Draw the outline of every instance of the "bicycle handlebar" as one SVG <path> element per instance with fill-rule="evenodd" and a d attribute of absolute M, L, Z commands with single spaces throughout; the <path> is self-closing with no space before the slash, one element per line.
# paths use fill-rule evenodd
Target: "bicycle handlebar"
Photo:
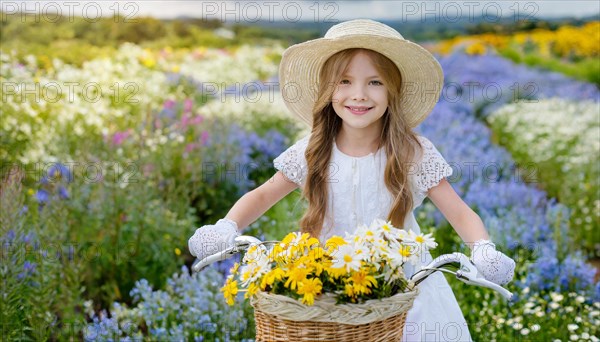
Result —
<path fill-rule="evenodd" d="M 511 300 L 513 294 L 503 287 L 487 280 L 481 274 L 467 256 L 461 253 L 455 252 L 448 254 L 440 255 L 427 265 L 412 275 L 410 279 L 417 285 L 423 281 L 430 275 L 437 271 L 446 272 L 455 275 L 457 279 L 467 284 L 489 288 L 501 294 L 506 300 Z M 243 235 L 235 238 L 234 245 L 222 251 L 209 256 L 202 260 L 196 259 L 192 266 L 192 272 L 196 273 L 214 262 L 224 260 L 236 254 L 246 250 L 252 245 L 262 245 L 268 243 L 275 243 L 278 241 L 268 241 L 264 242 L 254 237 Z M 443 267 L 457 263 L 461 265 L 456 272 Z"/>

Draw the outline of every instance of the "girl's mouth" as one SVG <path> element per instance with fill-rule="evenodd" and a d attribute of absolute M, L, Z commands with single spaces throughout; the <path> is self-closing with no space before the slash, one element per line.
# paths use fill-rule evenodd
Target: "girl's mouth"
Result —
<path fill-rule="evenodd" d="M 356 106 L 345 106 L 345 108 L 349 110 L 352 114 L 358 115 L 362 115 L 366 113 L 374 107 Z"/>

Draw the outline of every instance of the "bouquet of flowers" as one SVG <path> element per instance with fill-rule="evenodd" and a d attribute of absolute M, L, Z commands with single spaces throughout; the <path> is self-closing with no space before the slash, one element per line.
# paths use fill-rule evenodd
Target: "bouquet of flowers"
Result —
<path fill-rule="evenodd" d="M 228 304 L 232 306 L 240 287 L 246 290 L 245 299 L 255 296 L 260 292 L 290 297 L 307 306 L 311 306 L 324 295 L 335 298 L 335 304 L 363 303 L 369 300 L 382 299 L 412 290 L 412 286 L 406 278 L 403 271 L 404 263 L 409 262 L 416 265 L 424 251 L 437 246 L 430 234 L 418 234 L 393 227 L 390 222 L 377 219 L 370 226 L 360 225 L 353 234 L 346 233 L 346 237 L 332 236 L 322 245 L 319 240 L 306 233 L 292 232 L 272 248 L 268 249 L 262 245 L 252 245 L 244 256 L 241 263 L 236 263 L 221 290 Z"/>

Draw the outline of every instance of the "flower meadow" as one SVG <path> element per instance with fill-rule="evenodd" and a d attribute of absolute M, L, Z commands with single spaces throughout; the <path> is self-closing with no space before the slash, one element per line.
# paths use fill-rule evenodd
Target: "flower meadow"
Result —
<path fill-rule="evenodd" d="M 254 334 L 253 310 L 231 286 L 228 294 L 229 306 L 221 290 L 239 257 L 215 264 L 198 274 L 190 274 L 191 257 L 187 251 L 187 239 L 197 227 L 220 219 L 242 194 L 269 179 L 274 171 L 271 161 L 307 129 L 288 116 L 276 86 L 278 60 L 283 49 L 279 44 L 218 49 L 146 49 L 130 43 L 121 45 L 111 56 L 92 59 L 77 67 L 54 59 L 49 67 L 41 70 L 33 56 L 24 61 L 7 51 L 0 53 L 3 105 L 0 110 L 2 179 L 0 190 L 3 296 L 0 314 L 7 340 L 46 339 L 84 339 L 90 341 L 145 340 L 252 341 Z M 600 93 L 595 85 L 575 80 L 555 72 L 517 64 L 490 51 L 478 56 L 457 51 L 438 57 L 445 74 L 444 92 L 432 115 L 416 129 L 434 143 L 455 170 L 449 180 L 462 198 L 479 213 L 497 247 L 517 261 L 515 280 L 508 287 L 517 297 L 509 306 L 496 294 L 449 279 L 475 340 L 505 341 L 520 340 L 598 340 L 600 335 L 600 283 L 594 278 L 597 271 L 586 260 L 597 255 L 598 171 L 591 161 L 597 160 L 597 118 Z M 256 237 L 282 240 L 294 227 L 304 208 L 296 191 L 272 208 L 245 232 Z M 421 227 L 428 227 L 437 244 L 434 255 L 468 249 L 431 203 L 427 202 L 416 213 Z M 311 291 L 306 291 L 297 298 L 309 303 Z"/>
<path fill-rule="evenodd" d="M 497 49 L 501 49 L 510 46 L 517 49 L 525 51 L 535 51 L 544 56 L 554 55 L 574 59 L 588 57 L 596 57 L 600 55 L 600 47 L 595 43 L 600 37 L 600 22 L 596 21 L 591 21 L 580 27 L 576 27 L 568 25 L 563 25 L 556 30 L 540 29 L 524 32 L 519 32 L 509 35 L 504 35 L 484 34 L 464 36 L 457 36 L 456 38 L 447 40 L 437 46 L 440 52 L 449 53 L 459 46 L 465 47 L 467 52 L 474 54 L 484 54 L 488 48 Z"/>

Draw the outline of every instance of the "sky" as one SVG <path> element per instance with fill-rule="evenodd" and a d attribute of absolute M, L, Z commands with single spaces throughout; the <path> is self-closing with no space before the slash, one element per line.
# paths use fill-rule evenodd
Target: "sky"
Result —
<path fill-rule="evenodd" d="M 534 18 L 550 18 L 560 16 L 569 16 L 578 17 L 594 15 L 600 17 L 600 1 L 594 0 L 577 1 L 551 0 L 534 1 L 512 0 L 490 1 L 427 1 L 423 0 L 407 1 L 386 0 L 382 1 L 289 1 L 268 0 L 264 1 L 215 1 L 147 0 L 143 1 L 113 0 L 85 1 L 62 0 L 58 1 L 46 0 L 42 1 L 28 0 L 3 0 L 0 6 L 5 13 L 23 12 L 35 12 L 47 15 L 59 12 L 65 16 L 74 15 L 95 18 L 101 16 L 112 16 L 117 13 L 126 17 L 149 16 L 166 19 L 184 16 L 206 19 L 217 19 L 229 23 L 250 23 L 258 21 L 273 21 L 336 22 L 358 18 L 407 21 L 431 19 L 453 22 L 459 17 L 468 18 L 483 16 L 492 23 L 500 17 L 519 19 Z"/>

